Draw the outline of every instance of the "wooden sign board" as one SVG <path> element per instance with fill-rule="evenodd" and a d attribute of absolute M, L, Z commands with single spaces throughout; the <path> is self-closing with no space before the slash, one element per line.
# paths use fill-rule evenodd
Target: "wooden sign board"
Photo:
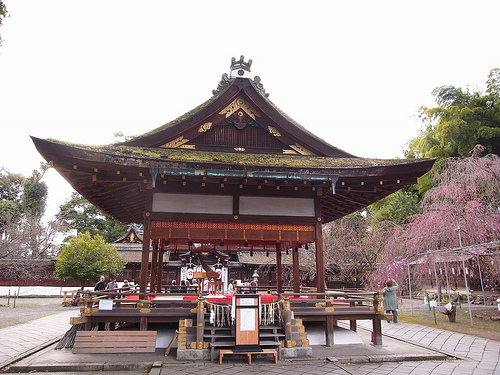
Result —
<path fill-rule="evenodd" d="M 236 322 L 236 340 L 235 351 L 254 351 L 258 352 L 262 351 L 259 342 L 259 295 L 244 294 L 242 295 L 235 295 Z"/>
<path fill-rule="evenodd" d="M 206 272 L 194 272 L 193 274 L 193 278 L 198 279 L 204 279 L 206 276 Z"/>
<path fill-rule="evenodd" d="M 194 272 L 193 274 L 193 278 L 197 279 L 201 279 L 210 278 L 208 279 L 214 278 L 215 280 L 219 278 L 220 275 L 216 272 Z"/>

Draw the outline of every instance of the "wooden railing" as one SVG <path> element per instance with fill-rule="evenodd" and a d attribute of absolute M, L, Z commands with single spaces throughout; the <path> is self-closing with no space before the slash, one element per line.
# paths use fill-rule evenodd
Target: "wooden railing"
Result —
<path fill-rule="evenodd" d="M 284 327 L 285 335 L 285 347 L 294 346 L 292 338 L 296 336 L 292 330 L 294 319 L 299 319 L 305 322 L 324 322 L 326 343 L 329 347 L 333 345 L 333 333 L 335 325 L 338 320 L 349 320 L 351 330 L 356 331 L 357 327 L 357 320 L 372 320 L 373 328 L 373 341 L 375 345 L 382 345 L 381 321 L 384 317 L 384 311 L 381 305 L 382 297 L 376 292 L 369 292 L 353 290 L 335 290 L 322 293 L 282 293 L 274 304 L 261 309 L 261 322 L 270 321 L 278 323 Z M 81 322 L 85 323 L 85 329 L 89 330 L 94 323 L 117 322 L 131 322 L 140 323 L 140 330 L 147 330 L 148 323 L 163 322 L 176 322 L 180 319 L 192 319 L 196 326 L 196 346 L 202 347 L 205 318 L 205 314 L 210 311 L 210 306 L 218 306 L 217 302 L 207 303 L 203 295 L 191 300 L 177 299 L 169 299 L 153 301 L 152 298 L 160 295 L 172 297 L 184 295 L 172 293 L 165 294 L 151 293 L 138 293 L 128 290 L 95 291 L 84 291 L 86 294 L 84 308 L 81 309 Z M 113 310 L 99 311 L 98 306 L 100 299 L 113 299 Z M 220 309 L 224 310 L 224 324 L 232 324 L 227 317 L 230 312 L 231 304 L 222 303 Z M 135 299 L 128 299 L 124 297 L 134 295 Z M 269 314 L 273 314 L 271 320 Z"/>
<path fill-rule="evenodd" d="M 283 313 L 286 339 L 292 333 L 287 331 L 287 326 L 290 325 L 292 317 L 301 319 L 306 322 L 309 321 L 319 321 L 325 323 L 325 337 L 327 346 L 332 346 L 334 343 L 333 331 L 337 320 L 350 320 L 350 330 L 357 331 L 357 320 L 372 320 L 373 334 L 373 341 L 375 345 L 381 345 L 382 341 L 381 322 L 384 318 L 384 312 L 383 307 L 379 304 L 384 300 L 378 292 L 350 291 L 345 291 L 328 291 L 324 293 L 285 293 L 281 295 L 285 300 Z M 290 313 L 287 312 L 289 307 Z"/>

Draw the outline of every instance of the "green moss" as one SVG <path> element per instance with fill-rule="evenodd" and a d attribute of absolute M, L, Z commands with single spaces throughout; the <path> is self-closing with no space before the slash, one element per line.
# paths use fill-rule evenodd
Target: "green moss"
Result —
<path fill-rule="evenodd" d="M 131 158 L 145 160 L 161 160 L 173 162 L 196 164 L 215 164 L 232 166 L 279 167 L 283 168 L 320 169 L 345 168 L 361 168 L 409 164 L 419 162 L 415 159 L 377 159 L 355 158 L 339 158 L 315 156 L 275 154 L 260 154 L 217 152 L 210 152 L 185 149 L 151 148 L 147 148 L 119 145 L 94 146 L 73 144 L 55 140 L 49 141 L 86 151 L 100 153 L 107 162 L 113 162 L 113 159 L 122 158 Z"/>

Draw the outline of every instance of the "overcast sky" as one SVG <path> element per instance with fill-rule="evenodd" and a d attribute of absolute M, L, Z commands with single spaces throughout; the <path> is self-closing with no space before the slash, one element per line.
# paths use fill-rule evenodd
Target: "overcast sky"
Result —
<path fill-rule="evenodd" d="M 229 73 L 231 57 L 253 59 L 252 76 L 259 75 L 270 100 L 296 121 L 329 143 L 357 156 L 376 158 L 402 157 L 406 142 L 417 135 L 421 125 L 416 116 L 420 106 L 435 106 L 431 91 L 435 86 L 450 85 L 484 91 L 484 84 L 491 69 L 500 67 L 500 1 L 330 1 L 210 1 L 4 0 L 10 15 L 0 29 L 4 41 L 0 51 L 0 117 L 3 140 L 0 150 L 0 165 L 12 172 L 27 175 L 43 161 L 30 140 L 29 135 L 85 144 L 106 144 L 115 142 L 113 134 L 120 131 L 127 135 L 142 134 L 174 119 L 210 98 L 223 73 Z M 71 191 L 71 187 L 52 169 L 44 179 L 49 186 L 49 213 L 54 215 Z"/>

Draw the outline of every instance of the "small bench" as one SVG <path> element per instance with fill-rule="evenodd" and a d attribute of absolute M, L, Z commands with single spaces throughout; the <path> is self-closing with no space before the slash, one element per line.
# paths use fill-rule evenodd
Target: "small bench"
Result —
<path fill-rule="evenodd" d="M 72 352 L 76 354 L 95 354 L 102 353 L 106 354 L 113 353 L 128 353 L 151 352 L 155 352 L 156 344 L 157 331 L 78 331 L 76 335 Z"/>
<path fill-rule="evenodd" d="M 247 357 L 247 363 L 251 365 L 251 355 L 254 354 L 271 354 L 273 355 L 274 363 L 277 364 L 278 362 L 278 352 L 274 349 L 262 349 L 262 351 L 242 352 L 240 352 L 232 350 L 220 350 L 219 355 L 219 364 L 222 364 L 222 362 L 224 355 L 246 355 Z"/>

